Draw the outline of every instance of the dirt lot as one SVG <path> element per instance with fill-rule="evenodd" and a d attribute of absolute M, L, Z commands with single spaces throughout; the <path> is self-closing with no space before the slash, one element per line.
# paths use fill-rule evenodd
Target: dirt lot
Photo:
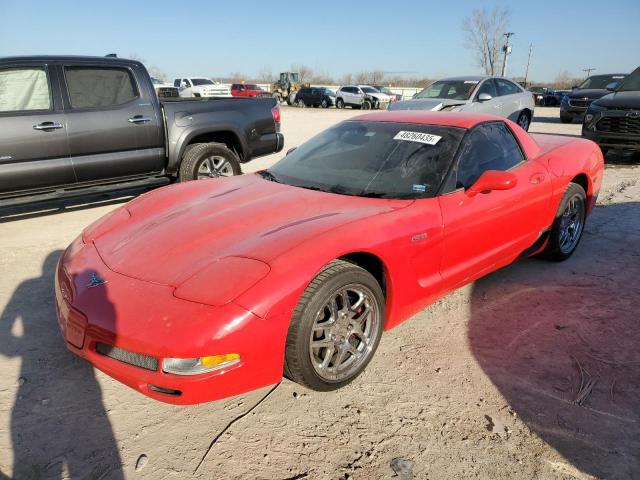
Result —
<path fill-rule="evenodd" d="M 118 200 L 76 206 L 44 215 L 26 211 L 0 226 L 0 478 L 167 479 L 197 478 L 208 479 L 262 478 L 269 479 L 394 479 L 391 462 L 405 466 L 400 478 L 445 479 L 471 478 L 502 479 L 640 479 L 640 173 L 639 158 L 612 156 L 608 165 L 598 207 L 588 223 L 580 249 L 569 261 L 556 265 L 533 259 L 517 263 L 456 292 L 384 335 L 376 356 L 362 377 L 337 393 L 315 393 L 285 380 L 275 387 L 218 402 L 191 407 L 176 407 L 154 402 L 101 374 L 66 351 L 54 318 L 52 279 L 57 256 L 84 226 L 113 208 Z M 298 144 L 323 128 L 360 112 L 282 109 L 287 148 Z M 556 108 L 539 108 L 531 131 L 579 134 L 580 125 L 560 125 Z M 244 171 L 252 171 L 272 163 L 283 153 L 253 162 Z"/>

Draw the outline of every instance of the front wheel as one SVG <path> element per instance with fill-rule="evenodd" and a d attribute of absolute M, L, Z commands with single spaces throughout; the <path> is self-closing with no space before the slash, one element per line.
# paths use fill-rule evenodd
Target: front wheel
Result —
<path fill-rule="evenodd" d="M 329 104 L 328 106 L 328 101 L 325 99 L 323 99 L 321 103 L 321 107 L 325 109 L 328 108 Z"/>
<path fill-rule="evenodd" d="M 576 249 L 581 239 L 584 228 L 586 217 L 586 194 L 582 186 L 575 183 L 570 183 L 563 197 L 552 226 L 547 246 L 543 253 L 550 259 L 554 261 L 562 261 L 568 259 Z"/>
<path fill-rule="evenodd" d="M 530 119 L 529 115 L 526 111 L 522 111 L 519 115 L 517 121 L 517 123 L 523 130 L 528 131 L 530 124 Z"/>
<path fill-rule="evenodd" d="M 305 102 L 301 99 L 300 98 L 297 102 L 297 106 L 300 108 L 305 108 L 306 106 Z"/>
<path fill-rule="evenodd" d="M 562 123 L 571 123 L 573 119 L 573 116 L 571 115 L 563 115 L 561 112 L 560 117 L 560 119 Z"/>
<path fill-rule="evenodd" d="M 323 268 L 305 289 L 294 311 L 287 337 L 285 353 L 285 376 L 298 383 L 319 391 L 335 390 L 349 383 L 363 371 L 375 353 L 381 337 L 385 312 L 384 298 L 380 285 L 370 273 L 356 265 L 342 260 L 335 260 Z"/>
<path fill-rule="evenodd" d="M 181 182 L 192 180 L 218 177 L 239 175 L 242 173 L 239 160 L 235 153 L 223 144 L 215 143 L 200 143 L 187 146 L 185 150 L 179 172 L 179 178 Z"/>
<path fill-rule="evenodd" d="M 344 103 L 343 99 L 339 98 L 338 98 L 336 102 L 336 108 L 339 109 L 343 109 L 344 107 Z"/>

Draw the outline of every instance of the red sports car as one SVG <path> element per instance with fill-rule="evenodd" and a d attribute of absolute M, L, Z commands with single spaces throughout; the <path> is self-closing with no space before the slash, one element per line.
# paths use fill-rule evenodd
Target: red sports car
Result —
<path fill-rule="evenodd" d="M 294 150 L 271 168 L 255 174 L 177 184 L 142 195 L 89 226 L 63 253 L 56 275 L 56 299 L 59 323 L 68 348 L 114 378 L 155 399 L 176 404 L 193 404 L 229 396 L 279 382 L 283 375 L 314 390 L 333 390 L 353 380 L 370 362 L 383 333 L 451 291 L 522 257 L 540 254 L 554 261 L 565 260 L 575 251 L 603 180 L 603 157 L 593 142 L 579 138 L 529 134 L 504 118 L 472 114 L 399 111 L 364 115 L 335 125 Z"/>

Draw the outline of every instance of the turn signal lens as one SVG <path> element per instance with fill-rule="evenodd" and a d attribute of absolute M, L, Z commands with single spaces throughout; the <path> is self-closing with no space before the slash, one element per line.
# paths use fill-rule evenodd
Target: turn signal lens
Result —
<path fill-rule="evenodd" d="M 209 372 L 224 368 L 235 364 L 240 361 L 240 355 L 235 352 L 230 354 L 217 355 L 195 358 L 164 358 L 162 364 L 162 368 L 165 373 L 170 373 L 180 375 L 195 375 Z"/>

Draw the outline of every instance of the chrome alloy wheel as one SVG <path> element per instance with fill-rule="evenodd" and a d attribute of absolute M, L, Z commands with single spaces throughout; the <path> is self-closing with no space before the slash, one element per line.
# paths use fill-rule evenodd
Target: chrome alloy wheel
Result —
<path fill-rule="evenodd" d="M 234 175 L 232 165 L 225 157 L 215 155 L 217 156 L 210 156 L 204 160 L 198 169 L 197 175 L 197 179 L 214 178 L 222 176 L 228 177 Z"/>
<path fill-rule="evenodd" d="M 581 236 L 584 225 L 585 217 L 585 207 L 582 198 L 575 194 L 569 201 L 560 219 L 559 238 L 559 248 L 563 254 L 569 254 L 576 246 Z"/>
<path fill-rule="evenodd" d="M 366 286 L 359 284 L 351 284 L 341 288 L 330 295 L 322 308 L 318 311 L 311 331 L 309 352 L 314 370 L 324 381 L 337 382 L 347 379 L 359 370 L 362 364 L 368 361 L 382 325 L 380 312 L 374 295 Z"/>

